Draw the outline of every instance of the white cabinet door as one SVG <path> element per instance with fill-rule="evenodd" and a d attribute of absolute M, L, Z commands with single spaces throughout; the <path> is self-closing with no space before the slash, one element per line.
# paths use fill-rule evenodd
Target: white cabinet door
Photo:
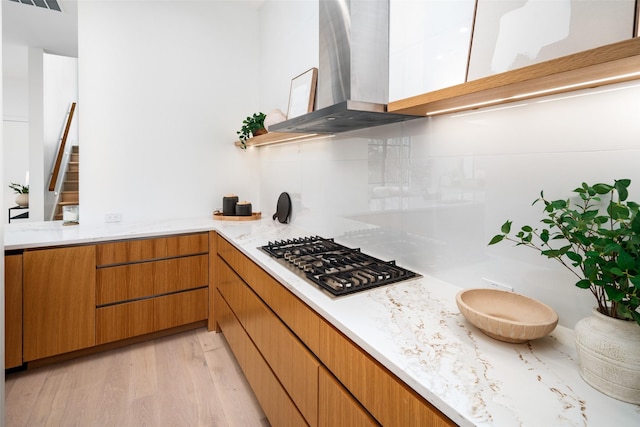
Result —
<path fill-rule="evenodd" d="M 390 0 L 390 33 L 389 100 L 394 101 L 465 82 L 475 4 L 475 0 Z"/>
<path fill-rule="evenodd" d="M 478 0 L 469 68 L 468 80 L 472 80 L 612 43 L 631 38 L 634 33 L 635 0 Z"/>

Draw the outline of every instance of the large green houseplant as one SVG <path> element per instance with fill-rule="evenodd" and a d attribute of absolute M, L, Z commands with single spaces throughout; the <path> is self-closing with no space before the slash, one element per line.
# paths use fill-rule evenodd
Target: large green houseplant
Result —
<path fill-rule="evenodd" d="M 580 197 L 575 205 L 570 199 L 547 200 L 542 192 L 534 204 L 540 202 L 544 204 L 544 218 L 540 221 L 544 226 L 541 230 L 525 224 L 514 236 L 510 235 L 513 221 L 506 221 L 501 228 L 502 233 L 492 237 L 489 246 L 505 240 L 537 250 L 543 255 L 560 263 L 578 278 L 577 287 L 590 290 L 596 299 L 599 312 L 613 318 L 635 320 L 640 326 L 640 221 L 638 202 L 627 201 L 630 179 L 615 180 L 613 185 L 600 183 L 593 185 L 584 184 L 573 191 Z"/>
<path fill-rule="evenodd" d="M 630 180 L 620 179 L 611 184 L 582 185 L 574 190 L 578 199 L 547 200 L 542 192 L 536 202 L 544 203 L 543 227 L 539 229 L 528 225 L 522 226 L 515 235 L 511 235 L 512 221 L 506 221 L 501 228 L 501 233 L 491 238 L 490 245 L 507 240 L 536 250 L 546 257 L 556 260 L 574 274 L 578 279 L 576 286 L 590 291 L 598 303 L 591 316 L 581 319 L 575 326 L 575 341 L 581 377 L 590 385 L 609 396 L 631 403 L 640 405 L 640 335 L 640 219 L 638 203 L 627 200 Z"/>

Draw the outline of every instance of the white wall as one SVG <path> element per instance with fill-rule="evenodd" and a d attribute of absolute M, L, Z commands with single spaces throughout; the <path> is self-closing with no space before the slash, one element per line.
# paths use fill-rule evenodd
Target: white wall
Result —
<path fill-rule="evenodd" d="M 236 193 L 243 199 L 257 202 L 259 188 L 255 150 L 242 151 L 232 145 L 243 119 L 257 110 L 259 81 L 259 25 L 255 3 L 244 1 L 201 1 L 131 2 L 96 1 L 78 3 L 79 73 L 79 103 L 82 107 L 78 138 L 82 141 L 82 160 L 80 166 L 80 222 L 102 223 L 106 213 L 121 213 L 123 221 L 166 219 L 210 215 L 227 193 Z"/>
<path fill-rule="evenodd" d="M 589 315 L 593 302 L 590 294 L 573 286 L 576 279 L 560 267 L 526 248 L 512 248 L 508 243 L 488 248 L 487 243 L 505 220 L 512 219 L 517 224 L 538 223 L 541 209 L 530 205 L 542 189 L 551 198 L 565 198 L 582 182 L 611 182 L 618 177 L 632 179 L 631 198 L 640 200 L 640 154 L 639 137 L 640 83 L 628 83 L 516 104 L 511 106 L 425 119 L 339 135 L 331 140 L 314 141 L 261 148 L 260 156 L 263 205 L 267 204 L 278 192 L 287 190 L 295 196 L 294 220 L 303 223 L 307 218 L 339 216 L 378 226 L 388 234 L 383 240 L 357 233 L 333 236 L 357 246 L 367 246 L 376 254 L 427 274 L 441 278 L 462 288 L 483 286 L 486 278 L 512 286 L 515 291 L 540 299 L 558 310 L 561 324 L 572 327 L 578 319 Z M 404 162 L 388 155 L 386 165 L 388 178 L 403 177 L 398 183 L 378 184 L 376 180 L 379 164 L 373 160 L 371 144 L 377 140 L 407 142 L 412 154 Z M 279 51 L 293 51 L 318 28 L 307 27 L 279 33 L 275 41 L 269 33 L 262 34 L 264 46 L 291 39 L 291 49 L 286 44 Z M 264 73 L 273 77 L 283 58 L 277 56 L 275 62 L 264 62 Z M 296 17 L 288 16 L 271 25 L 286 28 Z M 309 8 L 318 6 L 305 2 Z"/>
<path fill-rule="evenodd" d="M 22 46 L 3 44 L 3 64 L 11 63 L 12 67 L 4 68 L 2 81 L 3 93 L 3 143 L 2 147 L 4 172 L 3 176 L 5 184 L 2 189 L 3 199 L 3 223 L 8 223 L 7 209 L 16 205 L 15 200 L 16 196 L 13 191 L 7 187 L 11 182 L 25 184 L 26 172 L 29 168 L 28 163 L 29 154 L 28 105 L 28 48 Z M 18 210 L 13 213 L 22 213 Z"/>

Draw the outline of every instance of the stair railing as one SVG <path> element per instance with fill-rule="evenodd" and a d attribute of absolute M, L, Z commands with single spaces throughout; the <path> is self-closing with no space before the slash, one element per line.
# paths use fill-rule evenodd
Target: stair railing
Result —
<path fill-rule="evenodd" d="M 51 176 L 49 186 L 49 191 L 54 191 L 56 187 L 57 182 L 60 175 L 60 171 L 65 151 L 66 142 L 70 128 L 76 106 L 76 102 L 73 102 L 69 111 L 63 135 L 60 142 L 55 162 Z"/>
<path fill-rule="evenodd" d="M 73 102 L 67 115 L 65 128 L 59 144 L 55 162 L 52 169 L 49 186 L 48 188 L 50 192 L 53 191 L 53 198 L 49 220 L 53 221 L 55 218 L 59 201 L 60 201 L 64 179 L 59 179 L 59 177 L 64 177 L 67 171 L 71 156 L 72 147 L 67 148 L 66 144 L 76 105 L 77 103 Z M 45 207 L 48 206 L 48 202 L 52 199 L 46 197 Z"/>

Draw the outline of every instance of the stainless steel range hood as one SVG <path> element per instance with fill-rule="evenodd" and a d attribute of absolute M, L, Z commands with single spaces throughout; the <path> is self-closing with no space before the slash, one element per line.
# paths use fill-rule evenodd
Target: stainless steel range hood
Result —
<path fill-rule="evenodd" d="M 319 0 L 319 63 L 315 111 L 270 126 L 268 130 L 278 132 L 322 133 L 326 134 L 343 132 L 414 119 L 422 116 L 417 116 L 387 113 L 389 78 L 389 0 Z"/>

